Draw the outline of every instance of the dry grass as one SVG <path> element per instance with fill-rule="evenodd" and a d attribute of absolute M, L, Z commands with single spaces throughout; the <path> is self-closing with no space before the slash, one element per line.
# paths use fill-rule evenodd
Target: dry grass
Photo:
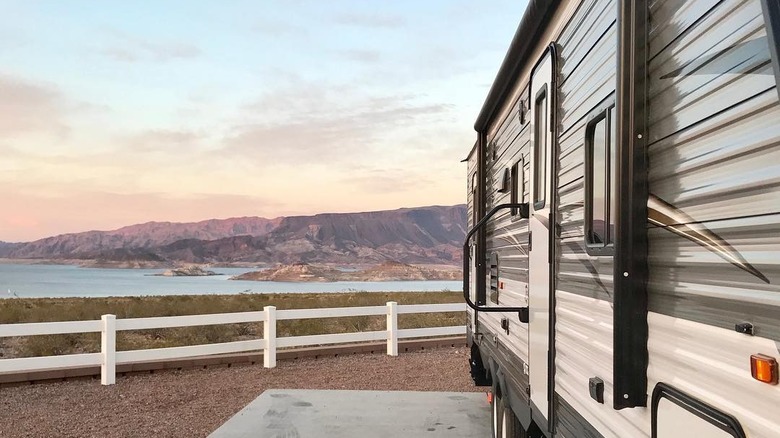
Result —
<path fill-rule="evenodd" d="M 351 292 L 347 293 L 302 294 L 177 295 L 167 296 L 92 298 L 64 298 L 8 299 L 0 301 L 0 322 L 7 323 L 95 320 L 104 314 L 114 314 L 119 318 L 191 315 L 262 310 L 266 306 L 273 305 L 280 309 L 369 306 L 383 305 L 390 300 L 403 304 L 426 304 L 460 302 L 462 298 L 459 292 Z M 236 324 L 119 332 L 117 340 L 118 351 L 215 343 L 262 337 L 262 323 Z M 0 357 L 24 357 L 57 355 L 100 351 L 100 335 L 96 333 L 80 334 L 33 336 L 22 338 L 0 338 Z M 278 337 L 379 330 L 385 329 L 385 318 L 381 316 L 361 316 L 355 317 L 278 321 L 277 333 Z M 412 314 L 399 316 L 399 327 L 404 328 L 433 327 L 465 324 L 464 313 Z"/>

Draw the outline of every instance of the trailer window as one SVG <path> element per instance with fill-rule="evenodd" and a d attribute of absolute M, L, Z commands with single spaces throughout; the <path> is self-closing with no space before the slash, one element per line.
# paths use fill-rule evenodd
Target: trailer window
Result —
<path fill-rule="evenodd" d="M 545 206 L 546 196 L 546 164 L 548 141 L 548 128 L 547 95 L 545 87 L 536 98 L 535 107 L 534 157 L 534 177 L 533 196 L 535 209 L 540 209 Z"/>
<path fill-rule="evenodd" d="M 525 184 L 524 161 L 522 158 L 512 166 L 510 175 L 511 185 L 510 202 L 514 204 L 525 202 Z M 521 212 L 516 208 L 512 208 L 511 212 L 512 216 L 516 216 Z"/>
<path fill-rule="evenodd" d="M 471 187 L 472 198 L 471 200 L 472 214 L 472 218 L 471 227 L 475 226 L 477 221 L 477 201 L 478 203 L 477 194 L 477 175 L 475 172 L 472 176 Z"/>
<path fill-rule="evenodd" d="M 614 105 L 593 116 L 586 128 L 585 193 L 585 239 L 588 253 L 596 255 L 611 255 L 614 243 L 616 210 L 615 205 L 616 185 L 615 126 L 613 114 Z"/>

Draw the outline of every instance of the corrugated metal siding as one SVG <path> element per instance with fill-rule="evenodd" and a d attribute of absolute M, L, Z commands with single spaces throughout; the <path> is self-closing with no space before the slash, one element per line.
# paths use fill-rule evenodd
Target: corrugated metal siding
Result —
<path fill-rule="evenodd" d="M 556 289 L 561 291 L 595 297 L 611 301 L 613 267 L 611 257 L 592 257 L 586 254 L 584 243 L 584 144 L 587 115 L 614 93 L 616 81 L 616 28 L 617 6 L 615 0 L 592 0 L 583 2 L 563 32 L 558 42 L 560 50 L 559 127 L 559 151 L 557 175 L 558 186 L 557 237 Z"/>
<path fill-rule="evenodd" d="M 603 438 L 603 436 L 590 424 L 562 397 L 556 393 L 554 397 L 554 404 L 558 419 L 556 427 L 555 436 L 563 438 Z"/>
<path fill-rule="evenodd" d="M 650 437 L 649 416 L 649 409 L 636 408 L 617 411 L 613 410 L 613 343 L 612 308 L 610 302 L 581 295 L 558 291 L 556 313 L 556 368 L 555 389 L 583 419 L 606 437 L 622 438 L 627 437 Z M 599 404 L 589 396 L 588 383 L 590 377 L 600 377 L 604 382 L 604 404 Z M 560 436 L 575 437 L 579 435 L 565 433 L 572 427 L 564 417 L 560 419 L 563 430 Z"/>
<path fill-rule="evenodd" d="M 652 3 L 651 22 L 661 24 L 651 30 L 650 92 L 649 163 L 650 192 L 681 211 L 693 221 L 705 226 L 730 247 L 730 251 L 757 269 L 768 283 L 703 246 L 662 228 L 649 229 L 650 307 L 652 311 L 732 329 L 736 323 L 749 321 L 761 328 L 761 335 L 780 340 L 780 215 L 780 110 L 759 0 L 708 2 L 667 1 Z"/>
<path fill-rule="evenodd" d="M 612 287 L 613 257 L 596 257 L 586 254 L 584 242 L 584 147 L 587 116 L 613 95 L 616 86 L 617 4 L 612 0 L 592 0 L 583 2 L 564 31 L 560 40 L 559 105 L 559 151 L 557 171 L 556 257 L 555 390 L 567 403 L 558 405 L 556 436 L 572 437 L 583 436 L 601 436 L 593 428 L 610 437 L 616 426 L 609 424 L 608 417 L 617 417 L 611 408 L 612 376 Z M 605 382 L 606 404 L 598 404 L 589 397 L 588 380 L 595 375 Z M 621 420 L 624 436 L 642 436 L 636 428 Z"/>
<path fill-rule="evenodd" d="M 474 183 L 479 184 L 479 181 L 476 181 L 477 162 L 477 158 L 476 145 L 467 159 L 467 174 L 466 179 L 467 183 L 466 190 L 467 216 L 467 229 L 470 230 L 475 224 L 473 220 L 475 207 L 474 202 L 475 200 L 473 195 Z"/>
<path fill-rule="evenodd" d="M 649 353 L 648 381 L 651 389 L 659 382 L 665 382 L 736 417 L 744 428 L 747 436 L 754 438 L 765 438 L 776 437 L 780 427 L 780 417 L 776 414 L 780 402 L 780 387 L 761 383 L 751 378 L 749 356 L 758 352 L 775 356 L 779 354 L 777 344 L 767 339 L 743 335 L 736 332 L 654 313 L 648 315 L 649 333 L 648 349 Z"/>
<path fill-rule="evenodd" d="M 475 200 L 473 195 L 474 185 L 480 182 L 476 180 L 477 162 L 477 148 L 476 144 L 467 158 L 467 185 L 466 189 L 467 215 L 467 229 L 471 230 L 475 224 L 473 220 L 474 216 L 475 205 L 474 204 Z M 471 258 L 469 266 L 471 299 L 475 300 L 475 290 L 476 270 L 474 264 L 474 245 L 470 255 Z M 470 308 L 467 309 L 469 323 L 474 322 L 474 311 Z M 472 245 L 476 241 L 472 240 Z"/>
<path fill-rule="evenodd" d="M 528 266 L 527 245 L 528 237 L 526 220 L 513 220 L 510 210 L 496 214 L 487 226 L 486 255 L 494 253 L 498 254 L 499 270 L 499 278 L 504 287 L 499 290 L 499 302 L 501 306 L 527 306 L 528 302 L 527 288 Z M 523 157 L 526 157 L 523 171 L 527 179 L 530 163 L 528 159 L 530 138 L 528 121 L 522 125 L 519 118 L 520 100 L 512 103 L 512 109 L 500 123 L 495 135 L 488 139 L 489 146 L 486 159 L 487 193 L 487 211 L 499 204 L 510 202 L 510 192 L 502 193 L 498 191 L 501 185 L 505 171 L 509 169 Z M 528 353 L 528 343 L 527 326 L 518 322 L 516 313 L 483 313 L 479 317 L 486 330 L 498 336 L 498 341 L 527 363 Z M 510 334 L 506 333 L 500 326 L 502 317 L 510 321 Z M 527 100 L 527 90 L 521 96 Z"/>
<path fill-rule="evenodd" d="M 658 382 L 665 382 L 736 417 L 751 437 L 774 438 L 780 428 L 780 418 L 775 413 L 780 401 L 780 387 L 757 382 L 751 377 L 749 360 L 750 354 L 761 353 L 777 357 L 780 353 L 774 341 L 758 336 L 751 337 L 728 330 L 651 312 L 648 316 L 649 333 L 648 348 L 649 353 L 648 384 L 649 393 Z M 609 304 L 604 301 L 567 293 L 559 293 L 556 337 L 558 374 L 556 378 L 556 392 L 588 423 L 606 437 L 650 437 L 650 408 L 636 408 L 617 411 L 612 409 L 613 389 L 610 379 L 612 372 L 612 312 Z M 590 377 L 600 377 L 605 381 L 604 404 L 597 403 L 589 397 L 587 384 Z M 559 436 L 578 436 L 569 431 L 577 426 L 570 421 L 571 415 L 564 410 L 560 414 L 564 416 Z M 580 365 L 582 361 L 590 362 L 591 366 L 585 368 Z"/>
<path fill-rule="evenodd" d="M 615 22 L 606 23 L 610 26 L 600 37 L 584 59 L 570 75 L 561 77 L 564 82 L 559 86 L 559 99 L 566 102 L 560 106 L 559 125 L 560 132 L 564 134 L 580 122 L 603 100 L 615 91 L 616 77 L 616 53 L 617 43 Z M 568 63 L 566 46 L 562 46 L 561 57 L 564 66 Z M 590 32 L 601 32 L 599 28 L 590 28 Z M 614 7 L 614 0 L 609 2 Z"/>
<path fill-rule="evenodd" d="M 685 28 L 681 22 L 677 27 L 665 26 L 663 40 L 675 38 L 657 54 L 652 54 L 649 66 L 649 137 L 651 143 L 678 132 L 743 102 L 744 100 L 774 87 L 775 80 L 771 69 L 767 39 L 759 0 L 741 1 L 723 1 L 716 9 L 686 9 L 694 16 L 686 18 L 676 17 L 681 21 L 695 23 Z M 671 8 L 675 2 L 679 7 L 685 2 L 679 1 L 664 3 L 665 8 Z M 652 32 L 649 36 L 652 45 L 657 33 Z M 655 10 L 651 9 L 651 21 L 655 22 Z"/>
<path fill-rule="evenodd" d="M 678 37 L 719 4 L 723 0 L 688 0 L 684 1 L 672 0 L 657 0 L 649 2 L 649 8 L 652 13 L 650 20 L 650 35 L 648 52 L 650 58 L 654 57 L 663 49 Z"/>
<path fill-rule="evenodd" d="M 780 108 L 774 88 L 746 100 L 730 109 L 650 146 L 650 191 L 698 221 L 709 221 L 718 219 L 780 212 L 780 130 L 777 125 L 780 118 Z"/>
<path fill-rule="evenodd" d="M 675 205 L 725 240 L 769 280 L 768 284 L 699 245 L 661 228 L 650 228 L 650 309 L 650 326 L 648 392 L 660 381 L 667 382 L 738 417 L 750 436 L 773 436 L 780 426 L 772 411 L 780 402 L 780 387 L 760 384 L 750 378 L 748 356 L 754 353 L 780 355 L 773 338 L 778 322 L 780 271 L 780 197 L 780 107 L 770 66 L 759 1 L 656 0 L 650 3 L 650 192 Z M 612 410 L 612 258 L 587 256 L 583 243 L 583 194 L 584 131 L 587 115 L 615 90 L 616 3 L 609 0 L 584 0 L 557 40 L 560 50 L 558 133 L 556 275 L 556 391 L 569 405 L 558 404 L 557 436 L 576 436 L 588 423 L 606 437 L 650 436 L 650 410 L 646 408 Z M 527 269 L 525 221 L 511 222 L 507 213 L 496 220 L 488 234 L 488 251 L 498 251 L 502 268 L 508 274 L 501 304 L 525 306 Z M 517 101 L 507 117 L 494 126 L 495 158 L 488 147 L 487 208 L 509 200 L 509 195 L 496 192 L 505 170 L 524 155 L 528 180 L 528 129 L 517 121 Z M 517 323 L 515 314 L 479 314 L 482 324 L 523 361 L 527 360 L 527 327 Z M 598 404 L 589 397 L 587 381 L 596 375 L 605 381 L 605 404 Z M 733 320 L 746 315 L 756 324 L 758 336 L 750 337 L 733 332 Z M 509 337 L 499 328 L 502 316 L 513 321 Z"/>

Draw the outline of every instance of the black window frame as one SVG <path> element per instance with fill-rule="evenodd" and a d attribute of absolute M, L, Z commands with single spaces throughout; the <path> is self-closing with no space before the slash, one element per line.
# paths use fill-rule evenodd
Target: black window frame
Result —
<path fill-rule="evenodd" d="M 471 227 L 475 226 L 478 220 L 478 211 L 477 207 L 478 203 L 477 180 L 477 172 L 472 173 L 471 184 L 472 206 L 472 218 Z"/>
<path fill-rule="evenodd" d="M 511 191 L 512 180 L 511 177 L 511 168 L 505 168 L 502 176 L 500 185 L 497 191 L 499 193 L 506 193 Z"/>
<path fill-rule="evenodd" d="M 588 117 L 585 130 L 584 191 L 584 240 L 586 252 L 590 255 L 601 256 L 614 256 L 615 240 L 615 229 L 610 230 L 610 223 L 616 223 L 617 217 L 611 217 L 611 207 L 617 200 L 617 191 L 610 193 L 613 179 L 617 178 L 617 174 L 611 174 L 608 170 L 611 164 L 616 173 L 618 163 L 610 163 L 616 156 L 617 141 L 615 132 L 612 128 L 615 120 L 615 101 L 613 96 L 593 110 Z M 595 129 L 601 121 L 605 121 L 605 156 L 604 165 L 606 187 L 604 211 L 605 215 L 605 228 L 607 232 L 605 243 L 592 242 L 593 210 L 593 184 L 594 162 L 593 156 Z M 620 214 L 615 210 L 615 216 Z"/>
<path fill-rule="evenodd" d="M 513 165 L 510 169 L 510 202 L 514 204 L 525 202 L 525 192 L 526 184 L 524 168 L 525 166 L 525 157 L 520 157 Z M 520 210 L 516 208 L 511 208 L 511 215 L 513 220 L 517 220 L 521 219 Z"/>
<path fill-rule="evenodd" d="M 526 105 L 524 100 L 520 99 L 519 102 L 518 118 L 521 125 L 525 125 L 527 116 L 527 110 Z"/>
<path fill-rule="evenodd" d="M 544 149 L 540 155 L 539 151 L 539 140 L 541 131 L 538 128 L 540 120 L 545 119 L 545 127 L 548 132 L 552 129 L 551 122 L 551 105 L 549 91 L 546 82 L 537 93 L 533 100 L 534 110 L 534 131 L 532 134 L 534 139 L 533 150 L 531 151 L 533 163 L 533 171 L 531 177 L 533 184 L 533 189 L 530 195 L 535 210 L 539 210 L 544 208 L 546 204 L 547 188 L 550 175 L 547 160 L 548 150 L 551 146 L 552 136 L 548 136 L 544 144 Z M 539 110 L 541 100 L 544 101 L 545 110 L 545 114 L 540 117 Z M 540 178 L 540 169 L 544 171 L 543 178 Z M 540 195 L 539 191 L 540 186 L 542 186 L 542 191 Z"/>

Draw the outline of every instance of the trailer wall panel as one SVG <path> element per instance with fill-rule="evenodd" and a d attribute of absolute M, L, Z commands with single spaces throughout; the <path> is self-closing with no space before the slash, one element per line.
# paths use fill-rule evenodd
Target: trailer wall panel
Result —
<path fill-rule="evenodd" d="M 697 9 L 680 0 L 654 3 L 650 12 L 652 22 L 662 22 L 674 10 L 673 19 L 667 24 L 652 29 L 650 36 L 655 52 L 650 63 L 649 185 L 651 195 L 676 218 L 661 224 L 654 223 L 648 233 L 650 278 L 648 286 L 649 310 L 733 330 L 737 323 L 752 322 L 761 335 L 780 341 L 780 234 L 777 227 L 780 209 L 780 110 L 760 0 L 726 0 L 713 4 L 703 1 Z"/>

